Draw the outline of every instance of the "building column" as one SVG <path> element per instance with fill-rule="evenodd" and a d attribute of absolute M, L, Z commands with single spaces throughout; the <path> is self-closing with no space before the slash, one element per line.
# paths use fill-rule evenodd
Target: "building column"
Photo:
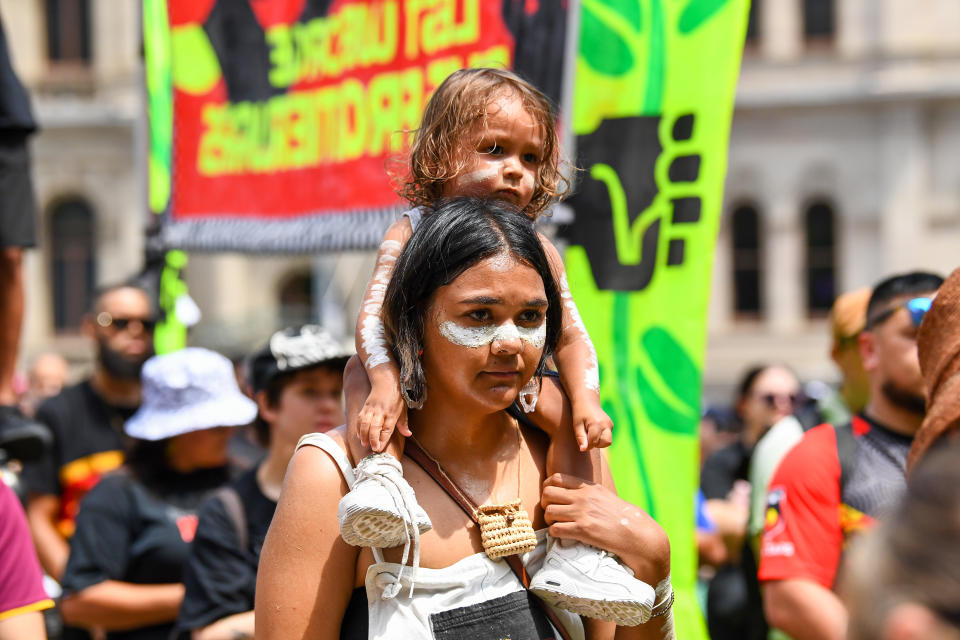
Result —
<path fill-rule="evenodd" d="M 884 257 L 883 275 L 917 269 L 925 263 L 921 244 L 927 216 L 926 210 L 930 182 L 930 166 L 929 147 L 924 126 L 924 114 L 919 104 L 894 105 L 880 115 L 882 136 L 879 150 L 881 198 L 880 227 L 881 253 Z"/>
<path fill-rule="evenodd" d="M 759 19 L 761 48 L 763 56 L 772 60 L 785 61 L 798 58 L 803 49 L 801 0 L 765 0 L 760 11 Z"/>
<path fill-rule="evenodd" d="M 805 320 L 803 281 L 804 255 L 804 235 L 798 201 L 793 194 L 778 194 L 771 200 L 763 218 L 762 235 L 763 247 L 763 269 L 762 282 L 765 312 L 768 326 L 773 333 L 791 333 L 801 328 Z"/>

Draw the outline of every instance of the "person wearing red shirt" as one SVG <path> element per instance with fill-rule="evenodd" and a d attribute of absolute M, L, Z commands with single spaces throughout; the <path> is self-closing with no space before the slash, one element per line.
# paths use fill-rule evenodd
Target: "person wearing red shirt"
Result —
<path fill-rule="evenodd" d="M 847 425 L 821 425 L 810 430 L 782 461 L 771 479 L 758 573 L 768 622 L 795 640 L 844 638 L 848 612 L 833 590 L 844 544 L 850 536 L 870 526 L 893 507 L 904 492 L 906 456 L 913 438 L 924 417 L 924 389 L 917 356 L 916 331 L 942 278 L 933 274 L 916 272 L 890 277 L 874 287 L 867 309 L 866 327 L 858 339 L 863 363 L 870 382 L 870 399 L 863 412 Z"/>

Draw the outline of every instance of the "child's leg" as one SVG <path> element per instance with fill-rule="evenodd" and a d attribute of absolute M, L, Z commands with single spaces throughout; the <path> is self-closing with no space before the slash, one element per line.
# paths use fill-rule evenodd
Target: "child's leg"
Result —
<path fill-rule="evenodd" d="M 355 546 L 390 547 L 405 543 L 416 528 L 421 534 L 431 528 L 429 518 L 416 501 L 415 493 L 403 477 L 400 459 L 403 454 L 403 436 L 395 429 L 383 453 L 377 454 L 361 443 L 357 428 L 358 417 L 371 388 L 367 373 L 357 357 L 349 361 L 344 374 L 344 387 L 347 422 L 347 441 L 350 458 L 354 461 L 357 480 L 349 493 L 342 498 L 338 507 L 338 516 L 343 540 Z"/>
<path fill-rule="evenodd" d="M 562 473 L 574 476 L 597 483 L 602 482 L 602 472 L 599 462 L 599 457 L 592 455 L 591 451 L 581 452 L 573 430 L 571 406 L 558 379 L 551 376 L 544 376 L 535 411 L 529 415 L 535 425 L 547 434 L 550 439 L 546 461 L 547 474 Z"/>
<path fill-rule="evenodd" d="M 636 578 L 632 571 L 607 552 L 578 542 L 551 538 L 543 567 L 533 576 L 530 589 L 549 603 L 590 618 L 612 621 L 629 626 L 646 623 L 654 602 L 654 589 Z M 601 484 L 603 480 L 602 457 L 594 450 L 581 452 L 573 428 L 571 407 L 558 380 L 551 377 L 544 377 L 536 410 L 530 415 L 537 426 L 550 436 L 546 465 L 548 474 L 563 473 Z"/>

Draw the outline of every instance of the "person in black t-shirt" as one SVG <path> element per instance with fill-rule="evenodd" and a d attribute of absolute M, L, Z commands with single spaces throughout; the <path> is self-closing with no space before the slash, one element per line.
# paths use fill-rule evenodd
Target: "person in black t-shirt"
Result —
<path fill-rule="evenodd" d="M 255 425 L 259 439 L 269 451 L 258 467 L 246 473 L 230 486 L 232 497 L 221 491 L 202 506 L 196 533 L 184 573 L 185 593 L 177 625 L 179 638 L 189 639 L 193 631 L 203 631 L 205 637 L 252 638 L 254 627 L 253 608 L 258 563 L 261 549 L 276 507 L 285 470 L 300 437 L 315 431 L 327 431 L 344 421 L 342 398 L 343 370 L 350 352 L 319 326 L 305 325 L 276 333 L 267 345 L 253 356 L 250 365 L 250 383 L 260 410 Z"/>
<path fill-rule="evenodd" d="M 132 638 L 165 640 L 171 632 L 183 596 L 182 569 L 197 526 L 197 510 L 204 499 L 230 479 L 226 446 L 233 427 L 248 424 L 256 416 L 256 405 L 239 391 L 229 359 L 206 349 L 189 348 L 149 359 L 143 369 L 143 405 L 123 427 L 134 443 L 124 467 L 103 479 L 82 501 L 63 579 L 62 615 L 67 624 L 105 631 L 107 640 Z"/>
<path fill-rule="evenodd" d="M 91 312 L 84 320 L 83 332 L 95 341 L 97 348 L 97 362 L 92 376 L 42 403 L 37 412 L 37 419 L 48 426 L 53 436 L 53 444 L 41 459 L 25 465 L 22 479 L 28 490 L 27 514 L 42 566 L 49 575 L 59 580 L 67 563 L 68 546 L 80 500 L 97 482 L 101 475 L 123 464 L 124 447 L 123 423 L 133 415 L 140 403 L 140 369 L 151 354 L 154 322 L 148 295 L 141 289 L 126 284 L 106 289 L 98 295 Z"/>

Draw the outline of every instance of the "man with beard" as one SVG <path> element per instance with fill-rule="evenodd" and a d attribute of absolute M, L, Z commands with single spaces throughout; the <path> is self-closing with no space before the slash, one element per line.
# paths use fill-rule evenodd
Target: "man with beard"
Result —
<path fill-rule="evenodd" d="M 49 427 L 54 437 L 53 446 L 40 460 L 25 465 L 23 478 L 28 490 L 27 515 L 42 566 L 48 574 L 59 581 L 67 562 L 68 546 L 80 500 L 98 481 L 103 474 L 120 466 L 124 458 L 123 423 L 135 413 L 140 403 L 140 369 L 153 350 L 152 343 L 154 325 L 149 298 L 143 290 L 131 285 L 120 285 L 103 290 L 97 297 L 92 312 L 84 319 L 83 332 L 95 341 L 97 352 L 95 369 L 90 377 L 42 403 L 37 412 L 37 419 Z"/>
<path fill-rule="evenodd" d="M 787 633 L 793 640 L 845 638 L 848 614 L 834 590 L 842 550 L 849 537 L 868 528 L 894 508 L 906 488 L 905 462 L 913 439 L 924 418 L 924 388 L 917 353 L 916 333 L 934 294 L 944 280 L 935 274 L 915 272 L 888 278 L 874 288 L 867 306 L 865 327 L 858 338 L 861 357 L 869 382 L 869 399 L 866 408 L 845 425 L 824 424 L 809 430 L 781 462 L 770 481 L 758 576 L 763 594 L 765 614 L 770 625 Z"/>

